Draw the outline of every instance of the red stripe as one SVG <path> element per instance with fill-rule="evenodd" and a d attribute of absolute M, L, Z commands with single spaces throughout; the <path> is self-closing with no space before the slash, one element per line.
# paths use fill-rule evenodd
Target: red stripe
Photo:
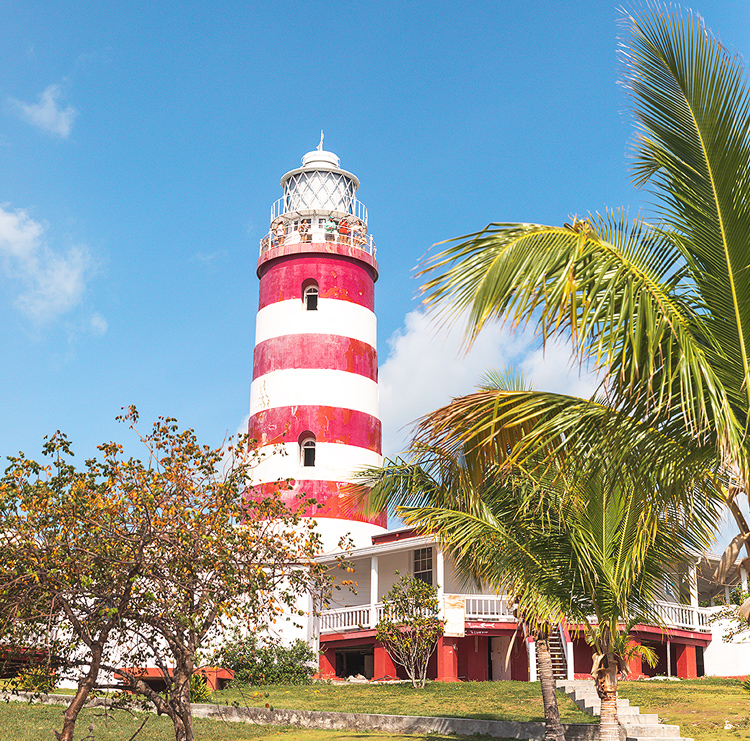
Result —
<path fill-rule="evenodd" d="M 304 281 L 312 279 L 318 283 L 320 297 L 349 301 L 374 311 L 374 283 L 372 275 L 367 267 L 358 261 L 345 257 L 311 254 L 282 257 L 271 264 L 263 274 L 260 281 L 259 308 L 284 300 L 297 299 L 302 300 L 302 285 Z"/>
<path fill-rule="evenodd" d="M 281 246 L 262 252 L 259 258 L 256 271 L 259 279 L 270 264 L 284 257 L 306 254 L 317 254 L 342 256 L 367 266 L 374 282 L 378 277 L 378 265 L 374 257 L 361 249 L 350 245 L 328 242 L 321 243 L 317 242 Z"/>
<path fill-rule="evenodd" d="M 293 488 L 286 490 L 277 483 L 260 484 L 245 496 L 269 496 L 281 488 L 280 497 L 293 511 L 297 511 L 304 503 L 304 499 L 314 498 L 317 504 L 305 506 L 303 516 L 324 517 L 365 522 L 387 528 L 387 514 L 383 512 L 372 517 L 363 512 L 361 504 L 349 493 L 350 482 L 296 480 L 293 484 Z"/>
<path fill-rule="evenodd" d="M 263 375 L 277 370 L 292 369 L 321 369 L 346 371 L 367 377 L 376 382 L 378 378 L 378 362 L 376 349 L 369 344 L 360 340 L 335 335 L 315 334 L 295 334 L 275 337 L 262 342 L 255 347 L 254 354 L 253 378 L 256 379 Z"/>
<path fill-rule="evenodd" d="M 250 417 L 248 428 L 249 437 L 258 441 L 259 447 L 271 444 L 298 442 L 300 434 L 309 431 L 314 433 L 318 442 L 346 444 L 381 453 L 382 432 L 380 420 L 370 414 L 336 407 L 309 405 L 310 406 L 277 407 L 259 412 Z"/>

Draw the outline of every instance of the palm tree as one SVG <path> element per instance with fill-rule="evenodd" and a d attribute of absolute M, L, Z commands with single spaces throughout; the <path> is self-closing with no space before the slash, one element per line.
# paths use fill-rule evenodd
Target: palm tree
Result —
<path fill-rule="evenodd" d="M 557 704 L 548 635 L 564 619 L 571 592 L 559 575 L 567 572 L 566 565 L 555 563 L 549 556 L 550 533 L 542 530 L 539 525 L 545 519 L 546 499 L 540 502 L 529 485 L 508 485 L 495 466 L 478 467 L 472 456 L 453 455 L 441 449 L 415 443 L 411 460 L 388 461 L 383 468 L 369 470 L 360 476 L 359 496 L 365 499 L 367 508 L 377 512 L 385 509 L 404 518 L 409 525 L 436 533 L 443 549 L 451 555 L 458 568 L 468 581 L 481 581 L 496 591 L 514 595 L 518 604 L 516 615 L 536 641 L 540 680 L 545 716 L 545 740 L 550 741 L 565 741 Z M 463 541 L 453 538 L 455 529 L 461 530 Z"/>
<path fill-rule="evenodd" d="M 446 410 L 438 410 L 421 421 L 419 438 L 412 443 L 411 460 L 392 462 L 363 476 L 361 494 L 374 511 L 387 507 L 421 532 L 433 533 L 462 572 L 498 592 L 515 596 L 517 613 L 539 639 L 540 659 L 544 659 L 547 634 L 563 619 L 583 626 L 596 654 L 592 671 L 602 703 L 601 739 L 617 740 L 617 676 L 635 650 L 649 660 L 653 653 L 628 641 L 628 632 L 637 622 L 660 622 L 654 608 L 665 576 L 686 558 L 707 546 L 715 516 L 711 504 L 717 500 L 709 480 L 674 497 L 672 485 L 659 486 L 658 475 L 671 476 L 665 469 L 645 481 L 638 467 L 625 465 L 622 458 L 603 459 L 582 448 L 539 454 L 540 466 L 520 468 L 514 463 L 513 448 L 534 432 L 528 427 L 505 428 L 504 445 L 494 445 L 499 436 L 490 437 L 490 444 L 461 443 L 464 433 L 460 426 L 451 434 L 444 425 Z M 559 739 L 563 735 L 556 706 L 551 666 L 540 661 L 547 739 Z M 498 388 L 481 388 L 476 395 L 493 394 Z"/>
<path fill-rule="evenodd" d="M 570 339 L 577 357 L 604 370 L 608 404 L 589 406 L 585 403 L 557 400 L 560 416 L 550 415 L 533 399 L 498 397 L 483 409 L 510 420 L 520 406 L 547 421 L 536 426 L 537 434 L 591 441 L 592 418 L 597 437 L 606 426 L 609 444 L 619 434 L 619 449 L 624 450 L 634 436 L 642 442 L 642 468 L 659 466 L 676 451 L 704 470 L 712 469 L 726 477 L 725 499 L 739 527 L 730 566 L 743 543 L 750 558 L 750 529 L 736 501 L 739 492 L 750 493 L 750 227 L 750 94 L 746 69 L 739 57 L 730 55 L 693 13 L 653 8 L 649 12 L 624 16 L 631 40 L 621 51 L 626 68 L 624 83 L 631 96 L 636 122 L 634 184 L 649 187 L 656 206 L 655 224 L 619 211 L 573 220 L 563 226 L 498 223 L 455 241 L 424 265 L 426 304 L 445 316 L 469 312 L 469 341 L 493 318 L 518 323 L 536 322 L 543 341 L 558 333 Z M 466 434 L 502 426 L 490 416 L 475 417 Z M 690 442 L 676 448 L 672 444 L 679 435 Z"/>

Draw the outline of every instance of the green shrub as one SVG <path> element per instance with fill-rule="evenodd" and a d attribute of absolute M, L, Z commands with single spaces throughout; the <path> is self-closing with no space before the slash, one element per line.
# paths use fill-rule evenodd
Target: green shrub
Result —
<path fill-rule="evenodd" d="M 54 670 L 47 666 L 43 665 L 30 665 L 19 674 L 13 682 L 13 685 L 20 691 L 50 693 L 55 689 L 56 681 Z"/>
<path fill-rule="evenodd" d="M 244 636 L 236 635 L 211 657 L 210 663 L 235 671 L 234 683 L 246 683 L 254 685 L 275 684 L 286 684 L 297 685 L 310 683 L 317 668 L 317 657 L 313 650 L 303 641 L 298 639 L 288 646 L 265 635 L 260 641 L 256 635 L 250 634 Z"/>
<path fill-rule="evenodd" d="M 210 700 L 212 694 L 211 690 L 208 686 L 205 676 L 198 674 L 192 674 L 190 682 L 190 699 L 191 703 L 201 703 Z"/>

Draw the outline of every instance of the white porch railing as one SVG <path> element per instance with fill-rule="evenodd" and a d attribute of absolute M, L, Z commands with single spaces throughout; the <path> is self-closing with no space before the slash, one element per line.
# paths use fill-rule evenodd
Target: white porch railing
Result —
<path fill-rule="evenodd" d="M 374 629 L 376 624 L 383 616 L 383 604 L 377 603 L 374 611 L 369 604 L 325 610 L 321 613 L 320 622 L 321 633 L 341 632 L 355 630 Z M 513 604 L 503 597 L 494 595 L 445 595 L 445 597 L 461 597 L 465 599 L 465 621 L 498 622 L 514 621 Z M 681 605 L 673 603 L 659 602 L 656 609 L 667 627 L 689 630 L 697 632 L 711 633 L 709 622 L 711 610 L 707 608 L 696 608 L 689 605 Z M 441 604 L 440 613 L 442 617 L 443 611 Z"/>
<path fill-rule="evenodd" d="M 326 633 L 353 630 L 359 630 L 371 628 L 371 614 L 370 605 L 359 605 L 361 606 L 347 607 L 322 611 L 320 618 L 320 629 L 321 633 Z"/>
<path fill-rule="evenodd" d="M 376 603 L 374 614 L 370 604 L 339 608 L 322 611 L 320 619 L 321 633 L 327 633 L 352 630 L 374 629 L 377 622 L 383 617 L 384 609 L 382 603 Z M 448 597 L 462 597 L 465 601 L 465 619 L 471 621 L 476 620 L 494 622 L 513 620 L 512 606 L 505 598 L 492 595 L 444 595 Z M 442 605 L 440 605 L 439 614 L 443 613 Z"/>
<path fill-rule="evenodd" d="M 474 620 L 493 621 L 506 620 L 513 617 L 513 605 L 508 603 L 507 599 L 503 597 L 491 595 L 463 595 L 466 600 L 466 620 Z"/>
<path fill-rule="evenodd" d="M 699 632 L 711 632 L 709 621 L 711 612 L 710 609 L 665 602 L 658 602 L 656 605 L 657 612 L 667 627 L 674 627 Z"/>

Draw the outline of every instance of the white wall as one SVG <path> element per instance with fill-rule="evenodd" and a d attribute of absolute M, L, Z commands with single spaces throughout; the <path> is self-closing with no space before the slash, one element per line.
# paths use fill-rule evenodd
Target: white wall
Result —
<path fill-rule="evenodd" d="M 747 676 L 750 665 L 750 634 L 736 638 L 729 642 L 725 642 L 723 638 L 732 625 L 729 620 L 721 620 L 712 624 L 712 641 L 704 652 L 704 666 L 706 675 L 715 676 Z"/>
<path fill-rule="evenodd" d="M 348 573 L 342 569 L 334 568 L 332 572 L 334 576 L 334 586 L 340 586 L 338 590 L 334 588 L 330 605 L 331 609 L 348 606 L 355 606 L 369 604 L 370 600 L 370 558 L 364 559 L 350 559 L 349 564 L 354 569 L 354 573 Z M 341 581 L 353 580 L 356 584 L 352 588 L 346 585 L 342 586 Z"/>
<path fill-rule="evenodd" d="M 404 575 L 412 572 L 413 562 L 413 549 L 404 551 L 379 556 L 379 569 L 378 600 L 391 589 L 394 584 Z"/>

